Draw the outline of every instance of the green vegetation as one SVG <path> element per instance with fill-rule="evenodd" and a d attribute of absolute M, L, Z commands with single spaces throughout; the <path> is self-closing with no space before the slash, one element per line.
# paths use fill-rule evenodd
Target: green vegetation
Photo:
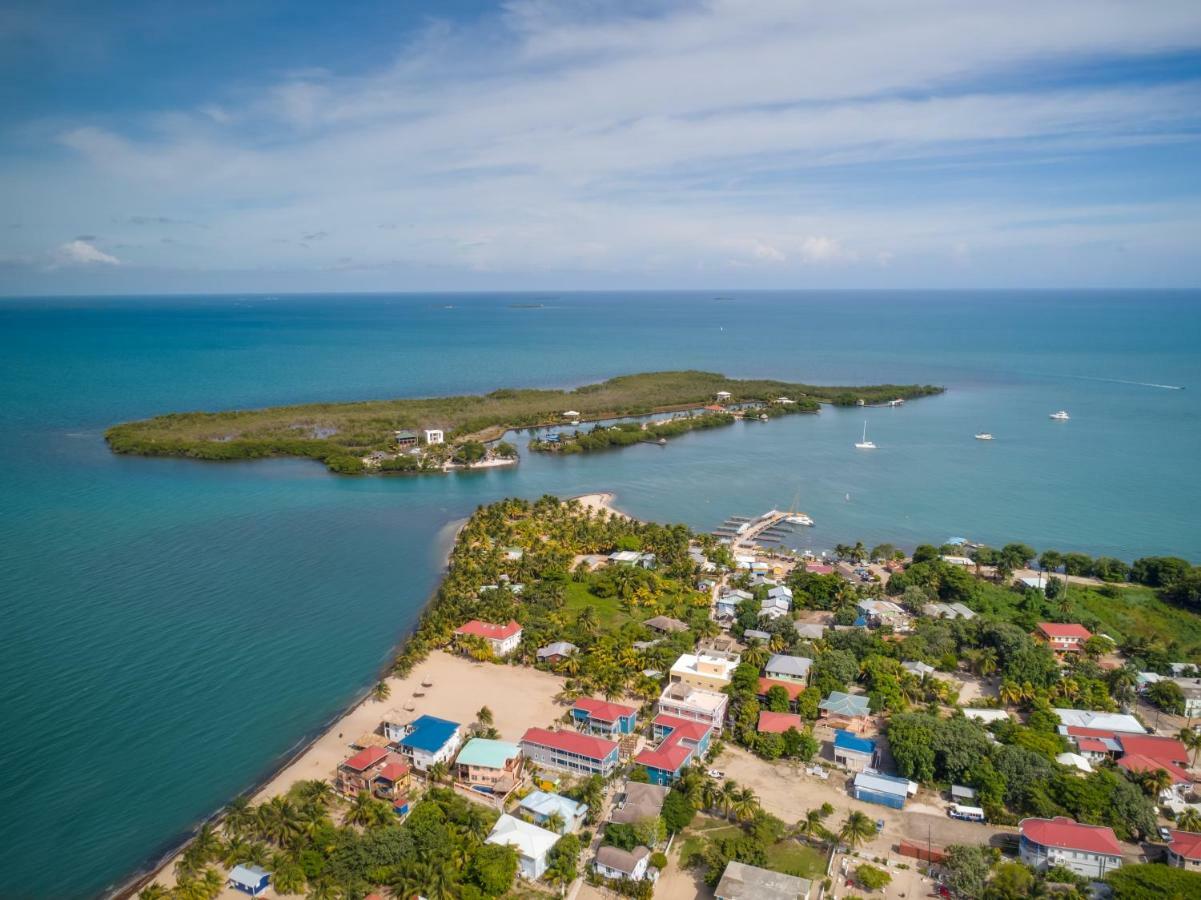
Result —
<path fill-rule="evenodd" d="M 105 436 L 113 452 L 154 456 L 177 456 L 213 460 L 238 460 L 287 455 L 322 460 L 334 471 L 351 473 L 364 470 L 360 459 L 371 452 L 391 449 L 394 431 L 441 427 L 451 442 L 497 437 L 507 429 L 562 422 L 562 412 L 573 408 L 589 421 L 696 407 L 711 402 L 718 391 L 729 391 L 737 401 L 768 401 L 785 395 L 801 403 L 822 402 L 840 405 L 919 397 L 942 392 L 940 387 L 885 385 L 858 387 L 821 387 L 768 380 L 738 380 L 697 370 L 624 376 L 570 390 L 499 389 L 486 395 L 313 404 L 239 411 L 176 413 L 111 427 Z"/>
<path fill-rule="evenodd" d="M 622 422 L 611 425 L 597 425 L 589 431 L 577 431 L 567 434 L 561 434 L 559 441 L 533 440 L 529 443 L 530 450 L 569 454 L 629 446 L 640 442 L 664 440 L 695 430 L 703 430 L 733 424 L 736 420 L 734 414 L 711 412 L 699 415 L 683 416 L 657 424 L 645 424 L 637 422 Z M 814 401 L 811 408 L 802 411 L 816 412 L 819 407 Z"/>
<path fill-rule="evenodd" d="M 423 895 L 430 898 L 479 900 L 503 896 L 513 885 L 518 865 L 513 849 L 483 843 L 499 814 L 444 789 L 432 788 L 401 823 L 387 804 L 364 794 L 350 801 L 339 800 L 325 781 L 301 781 L 287 793 L 254 807 L 243 799 L 229 805 L 220 832 L 206 825 L 183 853 L 175 869 L 179 885 L 168 892 L 152 885 L 141 896 L 177 900 L 210 900 L 224 888 L 224 878 L 213 864 L 228 867 L 241 863 L 261 864 L 273 872 L 273 885 L 279 893 L 327 897 L 361 897 L 381 884 L 389 885 L 394 896 Z"/>
<path fill-rule="evenodd" d="M 1201 874 L 1158 864 L 1139 864 L 1124 866 L 1106 877 L 1106 881 L 1114 893 L 1114 900 L 1187 900 L 1201 896 Z"/>

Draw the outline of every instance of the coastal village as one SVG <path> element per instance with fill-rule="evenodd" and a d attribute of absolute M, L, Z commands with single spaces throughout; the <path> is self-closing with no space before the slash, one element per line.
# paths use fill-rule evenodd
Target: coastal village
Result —
<path fill-rule="evenodd" d="M 595 495 L 571 500 L 505 501 L 480 509 L 461 529 L 444 582 L 387 679 L 252 798 L 242 798 L 200 833 L 140 897 L 631 897 L 802 900 L 830 897 L 1025 897 L 1044 890 L 1064 897 L 1113 896 L 1114 887 L 1171 884 L 1185 897 L 1201 887 L 1201 796 L 1197 787 L 1201 685 L 1196 658 L 1176 659 L 1136 635 L 1107 635 L 1074 600 L 1115 588 L 1060 555 L 1010 544 L 998 551 L 958 539 L 904 553 L 892 547 L 840 546 L 824 557 L 784 549 L 771 537 L 804 517 L 775 510 L 758 517 L 733 517 L 712 535 L 632 520 Z M 1135 562 L 1139 575 L 1166 581 L 1173 564 L 1159 558 Z"/>

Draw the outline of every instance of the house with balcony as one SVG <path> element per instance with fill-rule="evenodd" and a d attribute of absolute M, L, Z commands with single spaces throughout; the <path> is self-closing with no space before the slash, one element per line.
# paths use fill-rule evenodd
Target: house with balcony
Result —
<path fill-rule="evenodd" d="M 740 661 L 740 656 L 736 653 L 725 653 L 712 650 L 701 650 L 694 654 L 682 654 L 672 666 L 669 674 L 671 683 L 688 686 L 704 690 L 720 692 L 731 683 L 733 673 Z"/>
<path fill-rule="evenodd" d="M 812 664 L 812 660 L 808 658 L 775 653 L 764 667 L 763 676 L 770 680 L 796 683 L 803 685 L 807 683 Z"/>
<path fill-rule="evenodd" d="M 656 748 L 643 750 L 635 757 L 634 762 L 647 770 L 649 784 L 669 785 L 679 778 L 684 768 L 703 757 L 710 745 L 713 728 L 705 723 L 660 714 L 653 721 L 653 732 L 658 741 Z"/>
<path fill-rule="evenodd" d="M 481 638 L 488 644 L 494 656 L 502 658 L 516 650 L 520 643 L 522 635 L 522 627 L 514 619 L 502 625 L 472 619 L 455 630 L 454 634 L 458 637 L 471 636 Z"/>
<path fill-rule="evenodd" d="M 558 830 L 561 835 L 576 831 L 583 826 L 588 812 L 588 806 L 558 794 L 539 790 L 535 790 L 519 801 L 518 809 L 531 817 L 538 826 L 549 828 L 548 822 L 556 815 L 563 821 Z"/>
<path fill-rule="evenodd" d="M 469 789 L 504 796 L 513 790 L 521 780 L 523 761 L 521 748 L 516 744 L 505 741 L 481 738 L 471 738 L 463 747 L 455 761 L 454 770 L 455 781 Z"/>
<path fill-rule="evenodd" d="M 1121 847 L 1111 827 L 1085 825 L 1065 817 L 1023 819 L 1019 824 L 1019 854 L 1021 861 L 1037 870 L 1063 866 L 1087 878 L 1100 880 L 1111 871 L 1121 867 L 1123 860 Z"/>
<path fill-rule="evenodd" d="M 540 767 L 590 774 L 599 774 L 608 778 L 617 767 L 619 760 L 619 744 L 602 738 L 573 731 L 553 731 L 542 728 L 528 728 L 521 741 L 522 751 L 529 762 Z"/>
<path fill-rule="evenodd" d="M 583 697 L 576 700 L 571 710 L 572 719 L 579 731 L 613 739 L 633 733 L 637 727 L 637 708 L 628 705 L 615 703 L 587 697 Z"/>
<path fill-rule="evenodd" d="M 710 726 L 719 734 L 722 728 L 729 700 L 728 695 L 710 690 L 705 690 L 682 684 L 668 684 L 661 694 L 657 706 L 658 713 L 677 718 L 701 722 Z"/>
<path fill-rule="evenodd" d="M 458 723 L 428 715 L 423 715 L 404 726 L 385 726 L 386 733 L 399 749 L 401 753 L 417 771 L 424 772 L 438 762 L 450 763 L 462 741 L 462 728 Z"/>
<path fill-rule="evenodd" d="M 835 691 L 819 703 L 820 718 L 827 725 L 836 730 L 842 730 L 862 734 L 866 729 L 870 715 L 869 697 L 862 695 L 856 695 Z"/>
<path fill-rule="evenodd" d="M 1073 623 L 1054 623 L 1040 622 L 1036 627 L 1033 637 L 1048 645 L 1052 651 L 1058 654 L 1072 652 L 1079 652 L 1083 650 L 1083 645 L 1093 635 L 1081 625 Z"/>
<path fill-rule="evenodd" d="M 334 789 L 346 797 L 352 797 L 364 791 L 370 792 L 375 775 L 379 768 L 391 754 L 387 749 L 380 747 L 368 747 L 351 756 L 340 764 L 335 772 Z"/>

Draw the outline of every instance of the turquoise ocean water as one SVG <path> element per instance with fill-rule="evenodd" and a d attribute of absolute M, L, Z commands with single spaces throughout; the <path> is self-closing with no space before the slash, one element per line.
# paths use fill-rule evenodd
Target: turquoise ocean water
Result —
<path fill-rule="evenodd" d="M 0 772 L 0 897 L 100 894 L 175 842 L 192 824 L 261 776 L 372 681 L 437 581 L 454 522 L 499 496 L 612 490 L 633 514 L 710 529 L 727 516 L 798 504 L 818 521 L 799 541 L 820 550 L 841 541 L 914 543 L 957 535 L 1122 556 L 1172 552 L 1200 561 L 1201 293 L 810 292 L 747 294 L 456 295 L 55 299 L 0 300 Z M 223 464 L 113 457 L 100 437 L 110 423 L 174 410 L 485 391 L 504 386 L 569 386 L 630 372 L 689 367 L 818 383 L 931 382 L 948 386 L 947 394 L 892 410 L 840 410 L 689 435 L 668 445 L 562 459 L 525 456 L 517 469 L 424 478 L 339 478 L 304 460 Z M 878 452 L 853 451 L 865 418 Z M 1060 407 L 1073 415 L 1067 424 L 1047 419 Z M 992 444 L 972 440 L 981 429 L 997 435 Z"/>

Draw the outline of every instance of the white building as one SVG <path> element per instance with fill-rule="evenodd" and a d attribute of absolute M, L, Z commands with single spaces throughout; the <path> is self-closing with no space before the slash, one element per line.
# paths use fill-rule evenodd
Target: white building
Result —
<path fill-rule="evenodd" d="M 713 727 L 715 731 L 721 732 L 729 699 L 728 695 L 710 690 L 703 690 L 682 683 L 668 685 L 661 695 L 658 702 L 658 713 L 704 723 Z"/>
<path fill-rule="evenodd" d="M 719 691 L 730 684 L 733 673 L 739 664 L 740 660 L 739 654 L 702 650 L 695 654 L 682 654 L 672 666 L 670 672 L 670 679 L 673 684 L 684 684 L 706 690 Z"/>
<path fill-rule="evenodd" d="M 1066 733 L 1067 727 L 1081 727 L 1132 734 L 1144 734 L 1148 732 L 1133 715 L 1062 708 L 1054 708 L 1052 711 L 1060 718 L 1060 733 Z"/>
<path fill-rule="evenodd" d="M 605 846 L 599 847 L 593 865 L 594 871 L 605 878 L 635 880 L 654 880 L 657 876 L 657 871 L 649 867 L 651 852 L 646 846 L 638 846 L 632 851 L 627 851 L 614 846 Z"/>
<path fill-rule="evenodd" d="M 428 715 L 423 715 L 411 722 L 403 725 L 385 722 L 384 727 L 385 736 L 400 748 L 402 754 L 410 760 L 414 768 L 423 772 L 439 762 L 450 763 L 462 741 L 462 729 L 458 723 Z"/>
<path fill-rule="evenodd" d="M 512 846 L 518 854 L 520 875 L 529 880 L 536 880 L 542 877 L 547 868 L 547 856 L 560 837 L 555 833 L 523 821 L 507 814 L 502 814 L 487 839 L 485 843 Z"/>
<path fill-rule="evenodd" d="M 443 444 L 445 440 L 444 435 L 444 431 L 440 429 L 424 429 L 425 443 L 430 446 Z"/>
<path fill-rule="evenodd" d="M 1019 855 L 1022 861 L 1033 868 L 1041 870 L 1057 866 L 1063 866 L 1087 878 L 1100 879 L 1122 865 L 1122 849 L 1111 828 L 1081 824 L 1065 817 L 1056 817 L 1051 819 L 1030 818 L 1020 821 Z"/>

